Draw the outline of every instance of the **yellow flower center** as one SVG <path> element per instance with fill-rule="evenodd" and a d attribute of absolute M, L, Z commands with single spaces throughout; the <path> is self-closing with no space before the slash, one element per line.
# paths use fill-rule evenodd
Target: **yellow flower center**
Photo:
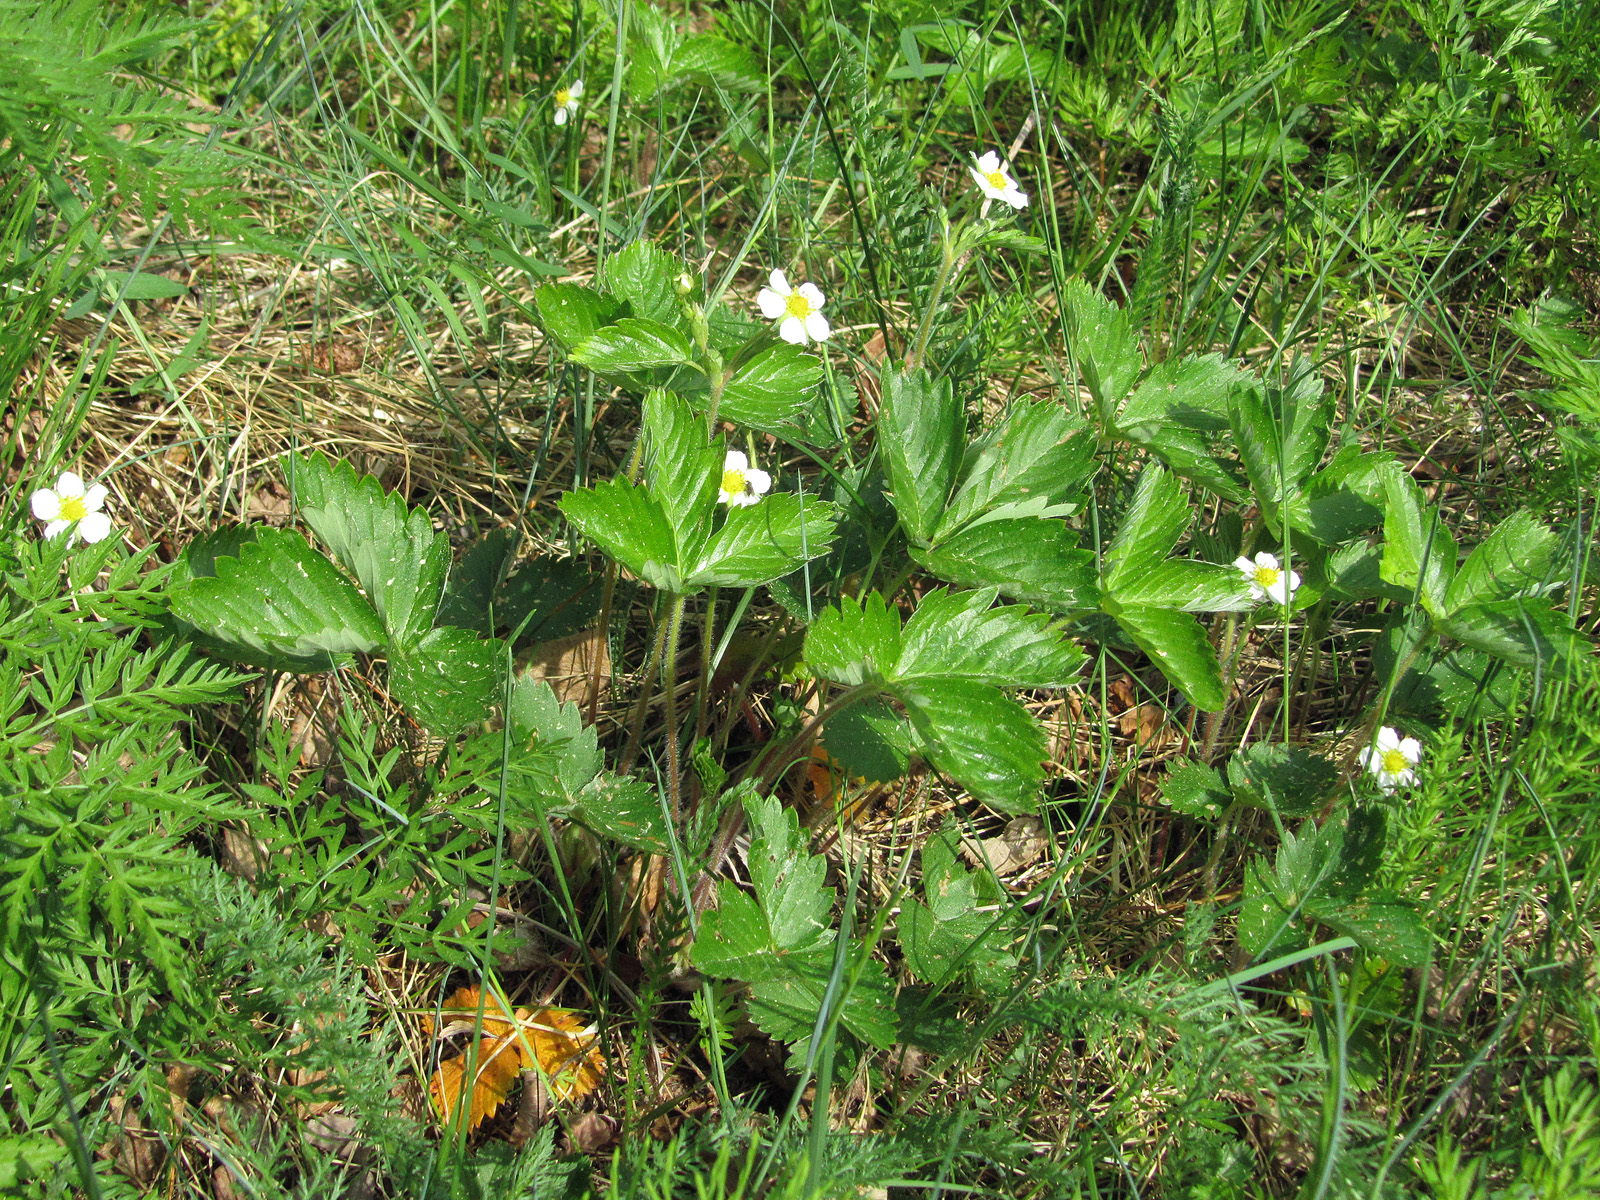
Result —
<path fill-rule="evenodd" d="M 797 291 L 785 298 L 785 308 L 788 315 L 802 320 L 809 316 L 812 310 L 811 306 L 808 300 Z"/>
<path fill-rule="evenodd" d="M 729 469 L 724 471 L 721 482 L 721 490 L 725 493 L 731 495 L 738 495 L 744 493 L 746 486 L 746 477 L 744 471 Z"/>
<path fill-rule="evenodd" d="M 571 100 L 570 90 L 566 88 L 558 88 L 555 93 L 554 96 L 557 107 L 563 107 L 569 104 Z"/>
<path fill-rule="evenodd" d="M 1280 568 L 1257 566 L 1254 571 L 1254 581 L 1263 588 L 1269 588 L 1277 584 L 1282 574 Z"/>
<path fill-rule="evenodd" d="M 1010 185 L 1010 181 L 1003 171 L 985 172 L 985 178 L 989 186 L 996 190 L 1005 191 Z"/>
<path fill-rule="evenodd" d="M 76 496 L 65 496 L 59 498 L 59 519 L 74 522 L 81 520 L 89 514 L 82 497 Z"/>
<path fill-rule="evenodd" d="M 1410 764 L 1405 755 L 1399 749 L 1393 749 L 1382 752 L 1381 760 L 1381 766 L 1384 773 L 1390 775 L 1397 775 L 1409 769 Z"/>

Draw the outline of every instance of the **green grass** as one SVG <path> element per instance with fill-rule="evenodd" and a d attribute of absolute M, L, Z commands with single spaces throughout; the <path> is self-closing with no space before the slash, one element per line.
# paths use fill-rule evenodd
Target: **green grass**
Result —
<path fill-rule="evenodd" d="M 1600 755 L 1595 593 L 1597 78 L 1593 3 L 1115 4 L 738 3 L 701 9 L 522 2 L 52 5 L 0 0 L 1 377 L 0 507 L 0 1189 L 32 1196 L 758 1196 L 1583 1197 L 1600 1195 L 1593 800 Z M 1069 679 L 938 717 L 972 633 L 927 635 L 916 684 L 862 652 L 838 606 L 877 593 L 926 630 L 952 576 L 911 500 L 933 472 L 917 443 L 947 413 L 957 452 L 1036 403 L 1086 448 L 1061 527 L 1100 600 L 1023 597 L 1058 621 L 1006 627 L 1032 653 L 1002 684 L 1083 652 Z M 755 513 L 832 500 L 837 548 L 672 591 L 628 558 L 640 519 L 609 525 L 573 501 L 633 478 L 680 532 L 725 381 L 771 353 L 754 300 L 774 268 L 822 287 L 832 328 L 798 416 L 725 431 L 779 482 Z M 203 620 L 245 524 L 308 530 L 375 597 L 354 558 L 388 544 L 353 515 L 386 492 L 457 562 L 445 603 L 471 628 L 421 648 L 355 599 L 328 620 L 379 622 L 334 671 Z M 433 1069 L 473 1040 L 429 1023 L 461 986 L 592 1021 L 608 1069 L 593 1094 L 565 1100 L 551 1066 L 522 1072 L 499 1113 L 470 1131 L 428 1103 Z M 1288 551 L 1315 598 L 1296 611 L 1194 602 L 1201 648 L 1159 659 L 1132 633 L 1135 587 L 1170 566 L 1217 589 L 1241 551 L 1285 550 L 1277 522 L 1305 496 L 1339 501 L 1346 537 L 1299 528 Z M 682 323 L 681 416 L 553 316 L 556 281 L 619 297 L 639 261 L 664 265 L 658 325 Z M 1493 635 L 1429 590 L 1430 572 L 1525 509 L 1483 595 L 1522 597 Z M 116 536 L 94 547 L 44 541 L 27 501 L 68 467 L 109 486 Z M 1226 380 L 1193 409 L 1131 415 L 1105 377 L 1113 365 Z M 1422 740 L 1416 784 L 1383 796 L 1355 757 L 1383 724 Z M 998 148 L 1031 202 L 982 225 L 968 162 Z M 329 484 L 278 456 L 319 450 L 382 485 Z M 1040 729 L 1047 769 L 984 754 Z M 584 80 L 577 117 L 554 126 L 552 91 Z M 544 662 L 566 708 L 521 675 Z M 442 663 L 436 697 L 404 677 Z M 1114 567 L 1143 538 L 1156 566 Z M 836 769 L 809 758 L 818 721 Z"/>

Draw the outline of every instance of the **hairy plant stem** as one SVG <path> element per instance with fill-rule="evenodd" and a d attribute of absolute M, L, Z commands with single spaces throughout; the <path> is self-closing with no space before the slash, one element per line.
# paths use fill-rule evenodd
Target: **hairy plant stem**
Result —
<path fill-rule="evenodd" d="M 618 766 L 618 775 L 628 775 L 631 771 L 639 751 L 645 717 L 652 693 L 656 670 L 661 658 L 664 642 L 667 635 L 667 623 L 663 622 L 658 626 L 644 670 L 640 693 L 629 721 L 629 736 L 627 744 Z"/>
<path fill-rule="evenodd" d="M 1203 869 L 1202 880 L 1202 895 L 1206 901 L 1214 900 L 1216 894 L 1218 869 L 1222 855 L 1228 842 L 1231 831 L 1233 818 L 1240 803 L 1236 800 L 1228 805 L 1219 819 L 1215 839 Z"/>
<path fill-rule="evenodd" d="M 727 380 L 727 376 L 720 353 L 708 346 L 704 349 L 705 368 L 709 384 L 709 399 L 707 413 L 707 434 L 708 440 L 715 436 L 717 418 L 721 399 Z"/>
<path fill-rule="evenodd" d="M 913 348 L 906 364 L 909 370 L 923 367 L 927 347 L 942 294 L 951 279 L 956 262 L 956 250 L 946 221 L 942 228 L 941 263 L 921 321 Z"/>
<path fill-rule="evenodd" d="M 1226 620 L 1221 655 L 1224 703 L 1219 712 L 1208 714 L 1200 757 L 1201 762 L 1209 764 L 1213 756 L 1222 721 L 1230 708 L 1229 700 L 1233 679 L 1233 665 L 1232 656 L 1238 621 L 1237 613 L 1229 613 Z"/>
<path fill-rule="evenodd" d="M 830 702 L 796 735 L 775 752 L 771 746 L 749 768 L 745 777 L 758 773 L 758 790 L 766 793 L 797 750 L 811 740 L 825 721 L 873 689 L 874 684 L 864 684 L 845 689 Z M 709 901 L 716 874 L 743 826 L 744 814 L 742 808 L 734 807 L 725 815 L 711 846 L 704 869 L 695 887 L 692 899 L 692 910 L 696 915 L 704 910 Z"/>
<path fill-rule="evenodd" d="M 713 586 L 708 589 L 703 623 L 699 678 L 697 686 L 695 704 L 695 725 L 691 748 L 705 736 L 709 722 L 709 689 L 713 665 L 715 616 L 719 587 Z"/>
<path fill-rule="evenodd" d="M 681 593 L 672 593 L 666 631 L 665 676 L 668 789 L 671 813 L 674 823 L 682 822 L 680 755 L 677 702 L 676 672 L 677 654 L 687 596 Z"/>
<path fill-rule="evenodd" d="M 609 645 L 609 630 L 618 566 L 615 560 L 610 560 L 607 565 L 599 619 L 599 627 L 602 639 Z M 588 693 L 589 697 L 588 723 L 593 726 L 598 720 L 599 679 L 602 657 L 596 652 L 590 673 Z M 630 483 L 635 482 L 642 461 L 643 443 L 642 438 L 636 440 L 627 469 L 627 476 Z"/>

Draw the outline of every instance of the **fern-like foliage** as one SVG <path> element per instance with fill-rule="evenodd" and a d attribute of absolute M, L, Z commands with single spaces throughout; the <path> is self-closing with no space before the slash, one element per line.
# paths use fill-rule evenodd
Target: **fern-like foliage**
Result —
<path fill-rule="evenodd" d="M 925 185 L 918 171 L 910 140 L 912 133 L 889 109 L 889 91 L 871 82 L 861 58 L 848 50 L 841 58 L 833 111 L 849 114 L 849 129 L 868 188 L 861 239 L 875 250 L 862 265 L 871 275 L 876 295 L 886 303 L 901 296 L 910 313 L 912 328 L 899 331 L 908 340 L 931 296 L 941 263 L 941 242 L 937 215 L 943 205 L 937 194 Z M 970 324 L 948 294 L 936 316 L 929 341 L 929 359 L 941 372 L 950 375 L 961 393 L 965 381 L 976 374 L 981 358 L 980 347 L 966 335 Z"/>
<path fill-rule="evenodd" d="M 106 588 L 86 589 L 115 547 L 78 555 L 61 587 L 63 542 L 30 544 L 0 582 L 0 713 L 6 718 L 0 738 L 0 928 L 10 959 L 47 978 L 77 969 L 71 956 L 111 954 L 148 963 L 176 996 L 184 995 L 183 909 L 173 897 L 187 875 L 183 838 L 219 810 L 210 789 L 195 785 L 201 768 L 180 737 L 186 706 L 219 700 L 233 689 L 239 678 L 168 641 L 142 646 L 142 634 L 157 627 L 156 576 L 136 577 L 144 556 L 114 565 Z"/>

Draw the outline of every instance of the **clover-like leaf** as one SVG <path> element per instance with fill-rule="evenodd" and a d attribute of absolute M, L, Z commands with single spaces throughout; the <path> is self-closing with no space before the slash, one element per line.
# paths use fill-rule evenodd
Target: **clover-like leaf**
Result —
<path fill-rule="evenodd" d="M 194 578 L 172 590 L 172 613 L 210 638 L 209 645 L 237 661 L 289 670 L 316 671 L 332 669 L 350 652 L 371 653 L 383 647 L 388 639 L 382 622 L 370 604 L 338 570 L 297 532 L 262 528 L 252 540 L 240 543 L 238 557 L 218 556 L 212 562 L 213 575 Z"/>

